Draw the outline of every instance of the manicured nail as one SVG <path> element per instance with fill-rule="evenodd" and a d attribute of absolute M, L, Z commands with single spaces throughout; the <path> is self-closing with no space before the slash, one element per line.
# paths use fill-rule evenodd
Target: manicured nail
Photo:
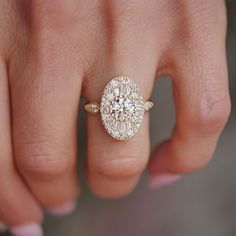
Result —
<path fill-rule="evenodd" d="M 7 227 L 4 223 L 0 222 L 0 233 L 6 232 L 7 231 Z"/>
<path fill-rule="evenodd" d="M 77 202 L 73 200 L 73 201 L 68 202 L 62 205 L 55 207 L 47 208 L 47 211 L 51 214 L 59 216 L 62 216 L 67 215 L 71 213 L 76 209 L 77 203 Z"/>
<path fill-rule="evenodd" d="M 31 224 L 27 224 L 15 227 L 10 228 L 10 232 L 11 232 L 13 236 L 43 236 L 43 232 L 42 228 L 39 224 L 35 223 L 29 223 Z"/>
<path fill-rule="evenodd" d="M 158 174 L 160 175 L 151 176 L 149 180 L 149 187 L 154 189 L 155 188 L 160 188 L 167 185 L 171 184 L 178 181 L 182 176 L 181 175 L 167 174 Z"/>

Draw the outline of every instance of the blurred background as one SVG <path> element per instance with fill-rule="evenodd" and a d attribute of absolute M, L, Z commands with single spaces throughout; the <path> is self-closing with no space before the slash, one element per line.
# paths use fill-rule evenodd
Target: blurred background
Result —
<path fill-rule="evenodd" d="M 236 1 L 232 0 L 227 2 L 229 23 L 228 24 L 228 32 L 227 45 L 229 68 L 230 85 L 232 104 L 232 113 L 228 123 L 222 135 L 213 160 L 209 165 L 199 172 L 186 176 L 179 182 L 171 186 L 158 190 L 149 190 L 147 182 L 147 174 L 144 174 L 142 180 L 134 192 L 126 198 L 118 200 L 105 200 L 99 199 L 89 192 L 85 184 L 84 169 L 86 153 L 85 133 L 85 126 L 86 118 L 84 113 L 81 109 L 79 132 L 80 157 L 83 157 L 79 164 L 79 177 L 82 182 L 83 193 L 78 202 L 78 208 L 72 215 L 62 218 L 47 217 L 44 227 L 46 236 L 153 236 L 236 236 L 236 111 L 235 109 L 236 103 Z M 151 127 L 156 127 L 151 130 L 152 146 L 170 135 L 172 129 L 174 124 L 174 110 L 171 92 L 171 84 L 168 78 L 159 79 L 154 88 L 153 100 L 157 101 L 158 105 L 158 109 L 154 109 L 151 113 Z"/>

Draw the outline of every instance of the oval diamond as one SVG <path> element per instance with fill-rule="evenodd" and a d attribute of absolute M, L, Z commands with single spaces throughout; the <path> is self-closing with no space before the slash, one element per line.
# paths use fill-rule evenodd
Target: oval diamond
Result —
<path fill-rule="evenodd" d="M 142 123 L 143 118 L 145 109 L 145 103 L 140 90 L 134 81 L 128 78 L 129 77 L 120 76 L 113 79 L 108 83 L 103 92 L 101 100 L 101 105 L 100 110 L 103 124 L 108 133 L 113 137 L 120 140 L 124 140 L 133 137 L 138 131 Z"/>

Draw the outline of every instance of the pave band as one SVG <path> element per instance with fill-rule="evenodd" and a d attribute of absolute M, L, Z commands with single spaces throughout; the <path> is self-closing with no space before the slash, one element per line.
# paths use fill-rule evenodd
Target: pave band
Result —
<path fill-rule="evenodd" d="M 123 140 L 131 138 L 137 133 L 142 123 L 144 112 L 150 110 L 154 106 L 154 102 L 148 100 L 144 100 L 141 91 L 135 82 L 129 78 L 125 76 L 120 76 L 111 80 L 106 86 L 103 92 L 100 105 L 96 102 L 92 102 L 85 104 L 84 108 L 88 112 L 92 114 L 101 114 L 102 121 L 105 128 L 110 135 L 114 138 L 119 140 Z"/>

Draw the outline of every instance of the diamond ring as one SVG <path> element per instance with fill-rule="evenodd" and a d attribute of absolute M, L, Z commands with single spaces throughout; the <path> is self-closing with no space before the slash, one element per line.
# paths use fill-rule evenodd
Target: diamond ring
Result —
<path fill-rule="evenodd" d="M 144 114 L 145 111 L 149 111 L 154 105 L 152 101 L 144 99 L 138 86 L 134 81 L 129 78 L 125 76 L 119 76 L 114 78 L 108 83 L 103 91 L 101 99 L 101 103 L 92 102 L 85 104 L 85 110 L 90 113 L 94 114 L 98 114 L 100 112 L 102 121 L 104 127 L 111 136 L 116 139 L 121 140 L 125 140 L 133 137 L 138 131 L 142 123 Z"/>

